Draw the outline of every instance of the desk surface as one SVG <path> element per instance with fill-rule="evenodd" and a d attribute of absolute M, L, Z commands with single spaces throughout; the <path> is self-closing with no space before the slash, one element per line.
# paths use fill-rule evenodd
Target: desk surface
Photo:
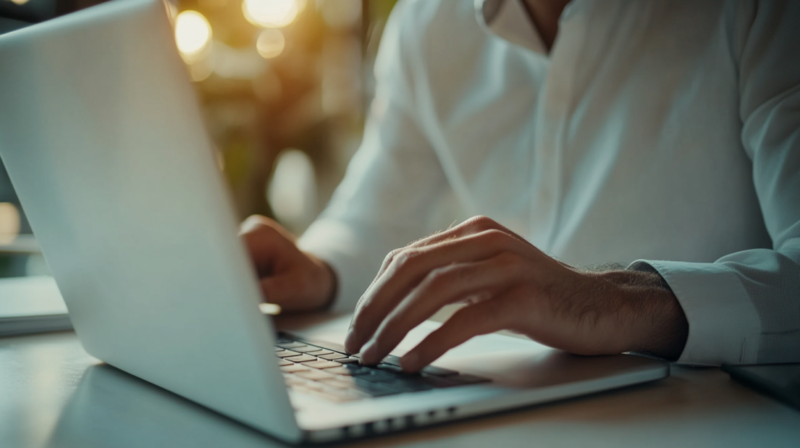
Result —
<path fill-rule="evenodd" d="M 673 376 L 660 382 L 463 422 L 454 423 L 404 434 L 357 442 L 356 446 L 475 447 L 498 446 L 561 446 L 656 447 L 697 446 L 744 447 L 800 447 L 800 413 L 735 383 L 717 369 L 696 369 L 673 367 Z M 31 447 L 267 447 L 284 445 L 268 437 L 101 363 L 84 352 L 74 332 L 0 338 L 0 447 L 26 448 Z"/>

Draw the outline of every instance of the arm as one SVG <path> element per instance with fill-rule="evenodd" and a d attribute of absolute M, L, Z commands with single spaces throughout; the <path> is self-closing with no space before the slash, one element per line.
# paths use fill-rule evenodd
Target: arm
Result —
<path fill-rule="evenodd" d="M 679 354 L 686 338 L 686 319 L 674 296 L 655 273 L 628 271 L 591 272 L 574 268 L 549 257 L 519 236 L 487 217 L 475 217 L 449 230 L 432 236 L 390 253 L 375 280 L 361 299 L 346 341 L 347 351 L 360 352 L 365 363 L 377 363 L 397 345 L 409 331 L 447 304 L 463 302 L 467 304 L 400 360 L 406 370 L 415 371 L 474 336 L 505 329 L 520 333 L 547 345 L 583 355 L 601 355 L 635 351 L 673 359 Z"/>
<path fill-rule="evenodd" d="M 425 217 L 429 216 L 431 208 L 446 190 L 447 182 L 436 154 L 420 131 L 416 119 L 412 73 L 414 59 L 408 56 L 416 39 L 409 39 L 407 34 L 415 32 L 407 11 L 408 3 L 401 2 L 394 10 L 384 33 L 376 66 L 377 90 L 369 115 L 362 144 L 350 163 L 345 176 L 326 209 L 298 241 L 275 223 L 262 217 L 251 218 L 244 225 L 243 237 L 257 268 L 265 298 L 289 311 L 315 310 L 330 305 L 336 310 L 350 311 L 371 280 L 386 253 L 430 232 Z"/>
<path fill-rule="evenodd" d="M 742 135 L 744 146 L 753 163 L 753 179 L 773 245 L 772 249 L 753 249 L 729 255 L 713 263 L 638 261 L 626 272 L 587 273 L 555 261 L 508 230 L 485 218 L 475 218 L 449 231 L 392 252 L 359 304 L 346 345 L 351 352 L 361 351 L 365 362 L 376 362 L 394 348 L 409 330 L 445 304 L 465 301 L 467 305 L 402 359 L 405 369 L 416 370 L 473 336 L 508 328 L 548 345 L 588 356 L 634 351 L 697 364 L 791 362 L 800 360 L 800 154 L 800 35 L 795 29 L 800 20 L 800 4 L 791 2 L 764 2 L 749 12 L 744 2 L 737 25 L 746 27 L 737 56 L 740 60 Z M 664 287 L 652 271 L 658 272 L 669 286 Z"/>
<path fill-rule="evenodd" d="M 646 261 L 661 274 L 675 293 L 689 321 L 689 337 L 679 362 L 713 365 L 724 363 L 765 363 L 800 362 L 800 114 L 800 34 L 796 25 L 800 22 L 800 3 L 788 1 L 778 2 L 743 3 L 738 22 L 748 25 L 741 33 L 739 47 L 740 93 L 740 115 L 743 123 L 742 140 L 753 167 L 753 180 L 765 222 L 773 243 L 773 248 L 754 249 L 728 255 L 712 263 L 689 263 L 658 261 Z"/>

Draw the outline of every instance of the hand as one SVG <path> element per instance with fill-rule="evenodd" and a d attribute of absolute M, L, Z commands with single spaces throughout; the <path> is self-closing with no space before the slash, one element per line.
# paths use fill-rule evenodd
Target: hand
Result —
<path fill-rule="evenodd" d="M 660 276 L 646 272 L 618 271 L 601 273 L 580 271 L 551 258 L 517 235 L 488 218 L 476 217 L 448 230 L 394 251 L 387 256 L 377 276 L 359 302 L 346 341 L 346 349 L 352 353 L 361 352 L 363 362 L 370 364 L 377 363 L 396 347 L 408 332 L 447 304 L 462 302 L 468 303 L 400 360 L 406 371 L 417 371 L 449 350 L 475 336 L 505 329 L 523 334 L 541 343 L 580 355 L 601 355 L 637 351 L 673 358 L 679 355 L 685 343 L 688 324 L 672 292 L 660 286 Z"/>
<path fill-rule="evenodd" d="M 332 269 L 323 261 L 311 254 L 301 251 L 297 246 L 294 236 L 274 221 L 262 216 L 255 215 L 248 218 L 242 223 L 240 235 L 256 268 L 264 298 L 270 302 L 280 305 L 282 310 L 291 312 L 321 310 L 330 304 L 335 293 L 336 279 Z"/>

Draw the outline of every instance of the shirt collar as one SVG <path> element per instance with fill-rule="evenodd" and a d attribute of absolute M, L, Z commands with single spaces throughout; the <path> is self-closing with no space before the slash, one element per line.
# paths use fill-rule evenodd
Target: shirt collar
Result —
<path fill-rule="evenodd" d="M 489 32 L 505 40 L 534 52 L 547 55 L 547 51 L 526 9 L 521 0 L 474 0 L 477 19 Z"/>

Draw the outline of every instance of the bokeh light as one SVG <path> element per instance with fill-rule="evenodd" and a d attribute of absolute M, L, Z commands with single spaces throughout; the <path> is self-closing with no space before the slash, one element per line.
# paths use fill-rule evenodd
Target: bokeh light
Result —
<path fill-rule="evenodd" d="M 293 22 L 302 8 L 305 2 L 300 0 L 244 0 L 242 6 L 243 12 L 247 20 L 255 25 L 270 28 L 277 28 L 286 26 Z"/>
<path fill-rule="evenodd" d="M 334 28 L 345 28 L 358 25 L 361 18 L 362 6 L 360 0 L 318 0 L 318 6 L 322 14 L 324 21 L 330 26 Z"/>
<path fill-rule="evenodd" d="M 278 156 L 273 177 L 268 185 L 267 197 L 277 219 L 292 231 L 301 231 L 313 221 L 317 213 L 316 194 L 317 186 L 315 172 L 312 161 L 305 152 L 295 149 L 286 149 Z"/>
<path fill-rule="evenodd" d="M 28 3 L 29 0 L 11 0 L 11 2 L 17 5 L 23 5 L 27 3 Z"/>
<path fill-rule="evenodd" d="M 4 202 L 0 204 L 0 244 L 7 244 L 13 241 L 18 236 L 21 225 L 21 221 L 20 214 L 17 208 L 14 204 Z"/>
<path fill-rule="evenodd" d="M 203 15 L 195 11 L 188 10 L 180 13 L 176 19 L 175 30 L 175 36 L 178 48 L 184 58 L 187 62 L 198 59 L 208 47 L 212 36 L 212 30 L 208 21 Z"/>
<path fill-rule="evenodd" d="M 276 29 L 264 29 L 259 35 L 256 45 L 257 51 L 263 58 L 268 59 L 274 58 L 280 55 L 283 51 L 285 47 L 285 39 L 283 33 Z"/>

